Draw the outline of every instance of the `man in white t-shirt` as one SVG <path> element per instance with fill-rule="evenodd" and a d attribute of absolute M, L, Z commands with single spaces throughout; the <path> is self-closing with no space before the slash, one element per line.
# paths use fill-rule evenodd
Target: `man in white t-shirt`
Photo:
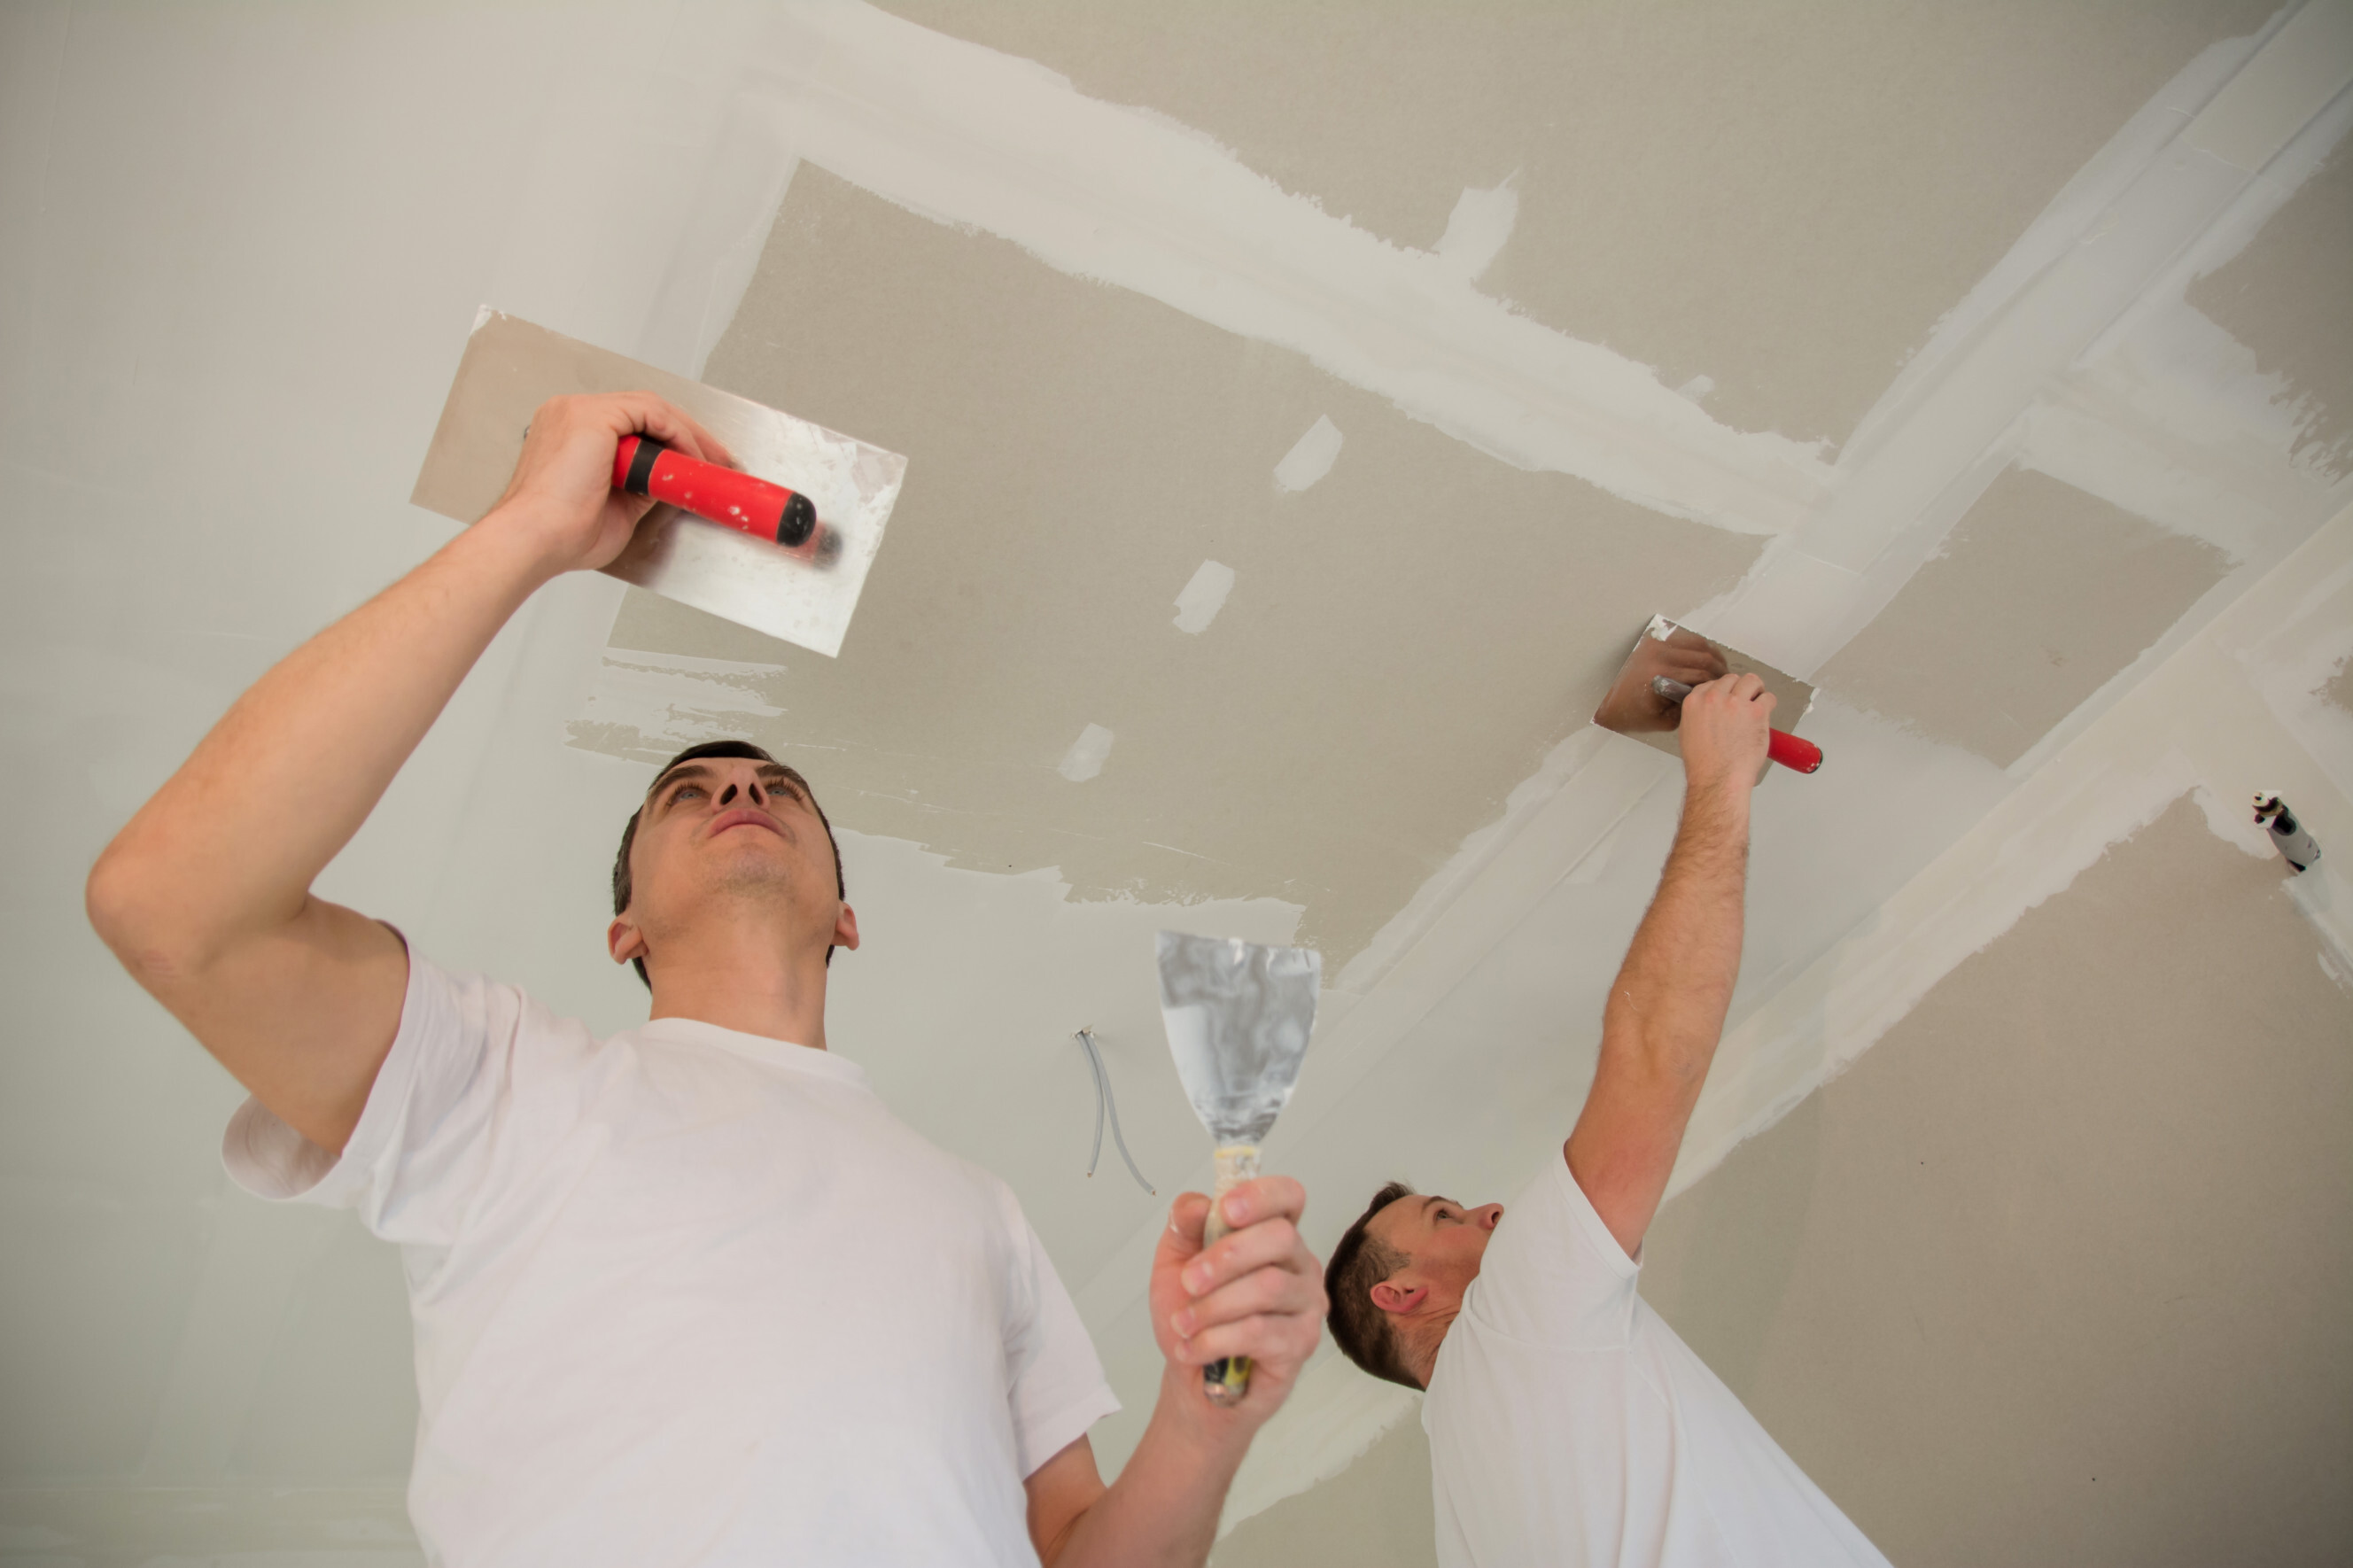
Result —
<path fill-rule="evenodd" d="M 396 584 L 290 655 L 248 691 L 100 858 L 87 889 L 91 921 L 130 970 L 252 1092 L 225 1140 L 235 1178 L 263 1196 L 346 1205 L 405 1252 L 421 1401 L 410 1508 L 430 1562 L 461 1565 L 1202 1563 L 1227 1487 L 1253 1433 L 1282 1401 L 1320 1331 L 1321 1279 L 1294 1227 L 1303 1194 L 1285 1177 L 1250 1183 L 1221 1200 L 1233 1233 L 1204 1251 L 1205 1197 L 1177 1199 L 1151 1270 L 1150 1306 L 1166 1367 L 1151 1425 L 1114 1486 L 1100 1480 L 1086 1432 L 1116 1405 L 1071 1301 L 1005 1184 L 931 1145 L 889 1113 L 857 1067 L 828 1053 L 823 1006 L 831 951 L 859 945 L 829 827 L 804 779 L 747 744 L 694 747 L 663 770 L 623 836 L 608 947 L 651 987 L 651 1021 L 603 1040 L 512 986 L 437 968 L 390 927 L 311 896 L 310 884 L 362 823 L 493 634 L 543 582 L 613 559 L 648 505 L 608 486 L 617 440 L 642 432 L 694 456 L 729 460 L 707 431 L 650 394 L 556 399 L 540 409 L 501 504 Z M 1230 1410 L 1205 1400 L 1199 1366 L 1238 1353 L 1257 1362 L 1249 1396 Z"/>
<path fill-rule="evenodd" d="M 1755 675 L 1721 675 L 1683 701 L 1679 734 L 1687 776 L 1683 818 L 1660 884 L 1607 1003 L 1596 1078 L 1569 1138 L 1511 1205 L 1470 1206 L 1389 1184 L 1335 1247 L 1326 1278 L 1335 1341 L 1366 1372 L 1427 1392 L 1421 1415 L 1431 1449 L 1439 1561 L 1444 1565 L 1679 1568 L 1720 1564 L 1884 1564 L 1884 1560 L 1636 1292 L 1639 1256 L 1719 1038 L 1739 966 L 1751 788 L 1764 765 L 1773 700 Z"/>

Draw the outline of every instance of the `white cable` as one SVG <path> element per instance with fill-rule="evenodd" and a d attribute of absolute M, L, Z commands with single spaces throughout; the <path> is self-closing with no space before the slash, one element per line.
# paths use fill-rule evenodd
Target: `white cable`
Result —
<path fill-rule="evenodd" d="M 1156 1196 L 1156 1188 L 1142 1175 L 1125 1144 L 1106 1071 L 1101 1060 L 1092 1029 L 1083 1028 L 1075 1034 L 1086 1053 L 1098 1089 L 1098 1107 L 1093 1148 L 1088 1170 L 1089 1176 L 1092 1176 L 1100 1153 L 1103 1122 L 1107 1111 L 1117 1149 L 1134 1180 L 1149 1194 Z"/>

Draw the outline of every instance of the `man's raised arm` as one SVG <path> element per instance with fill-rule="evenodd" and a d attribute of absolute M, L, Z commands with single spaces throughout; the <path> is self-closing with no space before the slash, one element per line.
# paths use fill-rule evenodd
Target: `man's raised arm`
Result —
<path fill-rule="evenodd" d="M 1662 1198 L 1722 1031 L 1739 966 L 1751 790 L 1765 759 L 1774 700 L 1756 675 L 1726 677 L 1695 688 L 1683 701 L 1678 734 L 1688 779 L 1682 821 L 1655 895 L 1606 1004 L 1599 1063 L 1588 1100 L 1564 1151 L 1572 1175 L 1628 1256 L 1635 1254 Z"/>
<path fill-rule="evenodd" d="M 619 437 L 640 430 L 691 454 L 725 462 L 724 449 L 681 412 L 648 393 L 551 400 L 535 416 L 513 479 L 496 508 L 399 582 L 293 652 L 246 692 L 99 858 L 85 890 L 90 921 L 124 964 L 268 1109 L 322 1149 L 343 1151 L 398 1027 L 407 965 L 401 942 L 384 925 L 311 895 L 311 883 L 353 835 L 492 637 L 533 590 L 564 571 L 600 566 L 617 556 L 649 502 L 611 490 L 612 458 Z"/>

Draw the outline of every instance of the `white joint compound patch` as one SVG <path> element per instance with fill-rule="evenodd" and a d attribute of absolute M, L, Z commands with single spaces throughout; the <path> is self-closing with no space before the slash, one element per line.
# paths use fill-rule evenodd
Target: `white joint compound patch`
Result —
<path fill-rule="evenodd" d="M 1082 783 L 1096 777 L 1102 771 L 1115 740 L 1114 731 L 1097 724 L 1089 722 L 1058 765 L 1057 771 L 1066 779 L 1073 783 Z"/>
<path fill-rule="evenodd" d="M 1211 559 L 1201 563 L 1175 601 L 1178 612 L 1172 622 L 1177 629 L 1196 636 L 1208 626 L 1224 605 L 1237 578 L 1233 569 Z"/>
<path fill-rule="evenodd" d="M 617 750 L 610 742 L 618 731 L 619 753 L 659 763 L 689 746 L 706 742 L 741 738 L 749 720 L 781 717 L 786 710 L 776 703 L 787 672 L 777 667 L 654 652 L 608 648 L 585 701 L 568 729 L 575 745 L 600 735 L 607 743 L 588 749 Z"/>
<path fill-rule="evenodd" d="M 1516 173 L 1491 189 L 1464 189 L 1451 214 L 1447 227 L 1434 253 L 1446 272 L 1468 283 L 1482 275 L 1509 239 L 1518 216 L 1519 197 L 1514 186 Z"/>
<path fill-rule="evenodd" d="M 1274 468 L 1274 481 L 1277 490 L 1291 493 L 1307 489 L 1328 474 L 1341 448 L 1345 437 L 1327 416 L 1320 416 Z"/>

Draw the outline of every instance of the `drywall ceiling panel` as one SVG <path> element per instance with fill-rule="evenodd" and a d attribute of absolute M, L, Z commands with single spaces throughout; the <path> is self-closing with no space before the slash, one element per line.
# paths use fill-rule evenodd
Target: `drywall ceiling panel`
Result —
<path fill-rule="evenodd" d="M 705 370 L 712 383 L 912 455 L 906 490 L 839 661 L 827 660 L 640 593 L 629 596 L 613 646 L 748 671 L 760 690 L 747 728 L 805 768 L 839 822 L 944 852 L 955 866 L 1004 873 L 1056 866 L 1082 898 L 1275 898 L 1305 907 L 1298 932 L 1337 971 L 1587 716 L 1647 616 L 1699 604 L 1754 560 L 1759 542 L 1651 513 L 1564 476 L 1529 473 L 1484 457 L 1305 364 L 1141 298 L 1055 272 L 1005 242 L 930 223 L 806 165 L 796 176 L 744 303 Z M 670 748 L 592 714 L 574 728 L 577 744 L 633 757 Z"/>
<path fill-rule="evenodd" d="M 2340 151 L 2268 222 L 2240 256 L 2190 285 L 2186 300 L 2252 352 L 2258 372 L 2281 379 L 2281 397 L 2294 405 L 2303 427 L 2295 449 L 2298 460 L 2335 479 L 2353 475 L 2353 155 Z"/>
<path fill-rule="evenodd" d="M 2038 472 L 2012 468 L 2000 475 L 1957 526 L 1943 552 L 1916 574 L 1882 613 L 1818 673 L 1818 684 L 1857 706 L 1909 722 L 1932 738 L 1957 742 L 2005 767 L 2151 644 L 2230 570 L 2228 556 L 2210 543 L 2161 530 L 2108 502 Z"/>
<path fill-rule="evenodd" d="M 2030 1561 L 2122 1564 L 2337 1562 L 2353 1532 L 2353 1149 L 2343 1134 L 2353 1095 L 2353 992 L 2332 981 L 2281 862 L 2219 839 L 2186 797 L 1951 973 L 1860 1062 L 1663 1209 L 1645 1244 L 1644 1291 L 1801 1465 L 1894 1562 L 1927 1565 Z"/>
<path fill-rule="evenodd" d="M 1841 443 L 1911 352 L 2124 121 L 2210 43 L 2254 32 L 2277 7 L 2269 0 L 2116 0 L 1901 6 L 1800 0 L 1748 7 L 1570 6 L 1541 4 L 1103 5 L 1086 0 L 990 6 L 969 0 L 883 0 L 890 12 L 1065 72 L 1082 93 L 1158 110 L 1232 146 L 1247 164 L 1398 245 L 1445 250 L 1539 321 L 1649 363 L 1730 426 Z M 1463 195 L 1509 183 L 1510 197 L 1467 202 Z"/>
<path fill-rule="evenodd" d="M 1352 1568 L 1435 1568 L 1435 1521 L 1429 1445 L 1416 1404 L 1341 1474 L 1247 1521 L 1220 1541 L 1210 1557 L 1210 1568 L 1293 1568 L 1310 1563 L 1346 1563 Z"/>

